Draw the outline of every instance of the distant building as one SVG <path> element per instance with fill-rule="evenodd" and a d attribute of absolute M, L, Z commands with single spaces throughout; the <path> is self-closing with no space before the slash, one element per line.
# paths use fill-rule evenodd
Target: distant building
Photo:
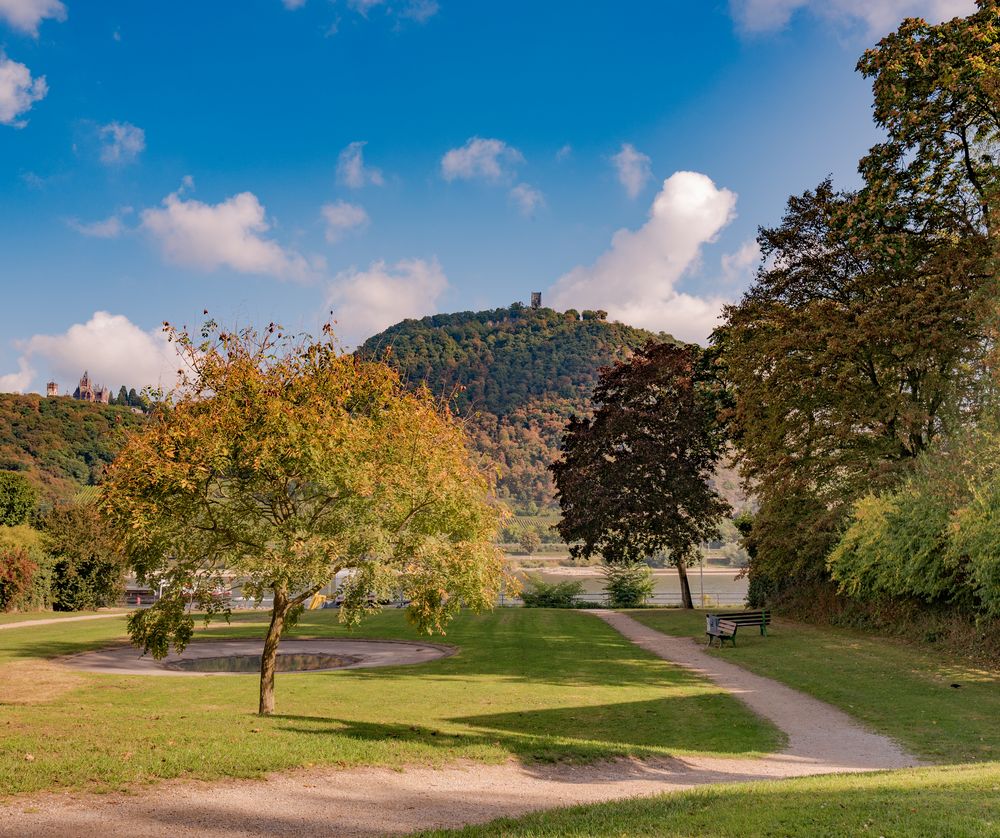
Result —
<path fill-rule="evenodd" d="M 541 301 L 542 297 L 541 292 L 531 292 L 531 309 L 539 309 L 541 306 Z"/>
<path fill-rule="evenodd" d="M 59 395 L 58 386 L 56 382 L 51 381 L 46 384 L 46 397 L 54 397 Z"/>
<path fill-rule="evenodd" d="M 73 394 L 74 399 L 96 403 L 105 404 L 109 403 L 111 395 L 109 388 L 102 386 L 94 386 L 89 378 L 89 373 L 85 371 L 76 389 Z"/>

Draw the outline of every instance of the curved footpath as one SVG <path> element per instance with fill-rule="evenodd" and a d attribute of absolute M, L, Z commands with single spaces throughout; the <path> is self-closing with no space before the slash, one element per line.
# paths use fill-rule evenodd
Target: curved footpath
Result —
<path fill-rule="evenodd" d="M 125 610 L 99 614 L 72 617 L 50 618 L 31 620 L 17 621 L 9 623 L 0 624 L 0 630 L 39 626 L 91 620 L 103 619 L 114 617 L 126 616 L 129 612 Z"/>
<path fill-rule="evenodd" d="M 841 711 L 771 680 L 752 674 L 705 651 L 691 639 L 665 636 L 621 613 L 593 612 L 639 646 L 667 660 L 698 672 L 732 693 L 788 734 L 788 745 L 782 752 L 760 759 L 679 758 L 647 762 L 624 760 L 588 766 L 525 766 L 512 762 L 495 767 L 465 762 L 442 769 L 414 768 L 403 771 L 379 769 L 314 769 L 283 773 L 263 781 L 228 781 L 219 783 L 169 781 L 135 794 L 46 794 L 17 798 L 0 808 L 0 836 L 197 836 L 201 838 L 235 838 L 239 836 L 373 836 L 463 825 L 540 809 L 681 790 L 708 783 L 774 779 L 813 774 L 910 767 L 920 763 L 888 738 L 866 730 Z"/>

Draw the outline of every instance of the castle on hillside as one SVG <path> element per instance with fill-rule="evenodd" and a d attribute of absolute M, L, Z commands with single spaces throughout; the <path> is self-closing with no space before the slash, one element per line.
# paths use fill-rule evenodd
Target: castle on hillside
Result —
<path fill-rule="evenodd" d="M 111 395 L 109 388 L 102 386 L 94 386 L 89 378 L 89 373 L 85 371 L 76 389 L 73 394 L 73 399 L 108 405 Z"/>

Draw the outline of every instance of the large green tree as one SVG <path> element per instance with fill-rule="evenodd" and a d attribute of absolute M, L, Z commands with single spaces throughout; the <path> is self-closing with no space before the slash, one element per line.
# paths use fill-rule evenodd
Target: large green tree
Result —
<path fill-rule="evenodd" d="M 699 347 L 650 341 L 629 359 L 602 370 L 594 394 L 594 418 L 572 418 L 563 439 L 562 458 L 551 465 L 563 516 L 557 527 L 574 556 L 586 558 L 598 553 L 610 564 L 633 564 L 666 551 L 678 570 L 685 607 L 694 607 L 685 568 L 698 544 L 717 536 L 720 517 L 730 509 L 708 484 L 723 451 L 724 435 L 717 419 L 720 406 L 717 384 L 707 373 Z"/>
<path fill-rule="evenodd" d="M 379 600 L 399 591 L 410 601 L 407 614 L 422 631 L 441 631 L 462 604 L 477 609 L 493 606 L 503 577 L 502 556 L 493 544 L 499 513 L 489 499 L 489 486 L 469 456 L 463 430 L 426 391 L 408 392 L 388 367 L 339 353 L 330 334 L 320 340 L 293 341 L 272 325 L 265 333 L 220 331 L 209 323 L 198 343 L 183 332 L 170 331 L 189 367 L 177 394 L 159 404 L 147 424 L 131 436 L 104 483 L 102 504 L 140 578 L 164 587 L 164 596 L 152 607 L 129 617 L 132 640 L 158 657 L 189 642 L 193 625 L 184 603 L 192 597 L 212 614 L 223 607 L 211 594 L 227 573 L 241 578 L 246 595 L 274 598 L 261 664 L 259 713 L 273 713 L 275 662 L 281 635 L 310 597 L 347 570 L 341 619 L 354 624 Z"/>
<path fill-rule="evenodd" d="M 96 507 L 89 505 L 64 505 L 55 508 L 46 515 L 42 522 L 45 546 L 53 561 L 51 593 L 53 608 L 58 611 L 86 610 L 109 606 L 117 602 L 124 590 L 125 560 L 119 544 Z"/>
<path fill-rule="evenodd" d="M 735 404 L 731 419 L 741 467 L 761 501 L 750 538 L 756 555 L 750 573 L 764 573 L 779 582 L 794 578 L 825 578 L 825 560 L 857 498 L 871 490 L 887 489 L 903 479 L 919 456 L 938 439 L 975 420 L 993 383 L 987 362 L 996 343 L 998 170 L 1000 131 L 1000 16 L 995 0 L 982 0 L 975 15 L 935 25 L 911 18 L 862 57 L 857 69 L 873 81 L 874 119 L 886 136 L 859 164 L 864 183 L 855 193 L 839 192 L 826 180 L 817 189 L 790 199 L 783 223 L 759 234 L 765 263 L 741 303 L 726 309 L 726 323 L 714 336 L 722 374 L 730 383 Z"/>
<path fill-rule="evenodd" d="M 0 471 L 0 526 L 15 526 L 25 523 L 37 504 L 37 494 L 35 490 L 25 477 L 19 473 L 8 471 Z"/>

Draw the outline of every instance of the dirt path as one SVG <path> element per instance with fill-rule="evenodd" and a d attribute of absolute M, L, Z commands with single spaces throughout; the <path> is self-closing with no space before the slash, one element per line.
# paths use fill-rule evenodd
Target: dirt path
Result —
<path fill-rule="evenodd" d="M 708 783 L 777 779 L 812 774 L 902 767 L 919 764 L 891 740 L 865 730 L 839 710 L 770 680 L 756 676 L 703 651 L 692 640 L 664 636 L 621 614 L 597 611 L 597 615 L 644 649 L 697 671 L 739 696 L 748 706 L 786 731 L 790 742 L 783 752 L 761 759 L 690 758 L 645 762 L 626 760 L 589 766 L 523 766 L 513 762 L 495 767 L 466 762 L 438 770 L 423 768 L 395 771 L 381 769 L 311 770 L 285 773 L 263 781 L 167 782 L 133 795 L 50 794 L 34 795 L 0 806 L 0 835 L 36 838 L 62 836 L 196 836 L 200 838 L 235 838 L 239 836 L 374 836 L 461 825 L 545 808 L 681 790 Z"/>
<path fill-rule="evenodd" d="M 0 624 L 0 631 L 10 629 L 67 623 L 90 620 L 105 619 L 113 617 L 118 617 L 127 615 L 128 611 L 121 611 L 103 614 L 56 618 L 49 618 L 34 620 L 29 620 Z"/>

